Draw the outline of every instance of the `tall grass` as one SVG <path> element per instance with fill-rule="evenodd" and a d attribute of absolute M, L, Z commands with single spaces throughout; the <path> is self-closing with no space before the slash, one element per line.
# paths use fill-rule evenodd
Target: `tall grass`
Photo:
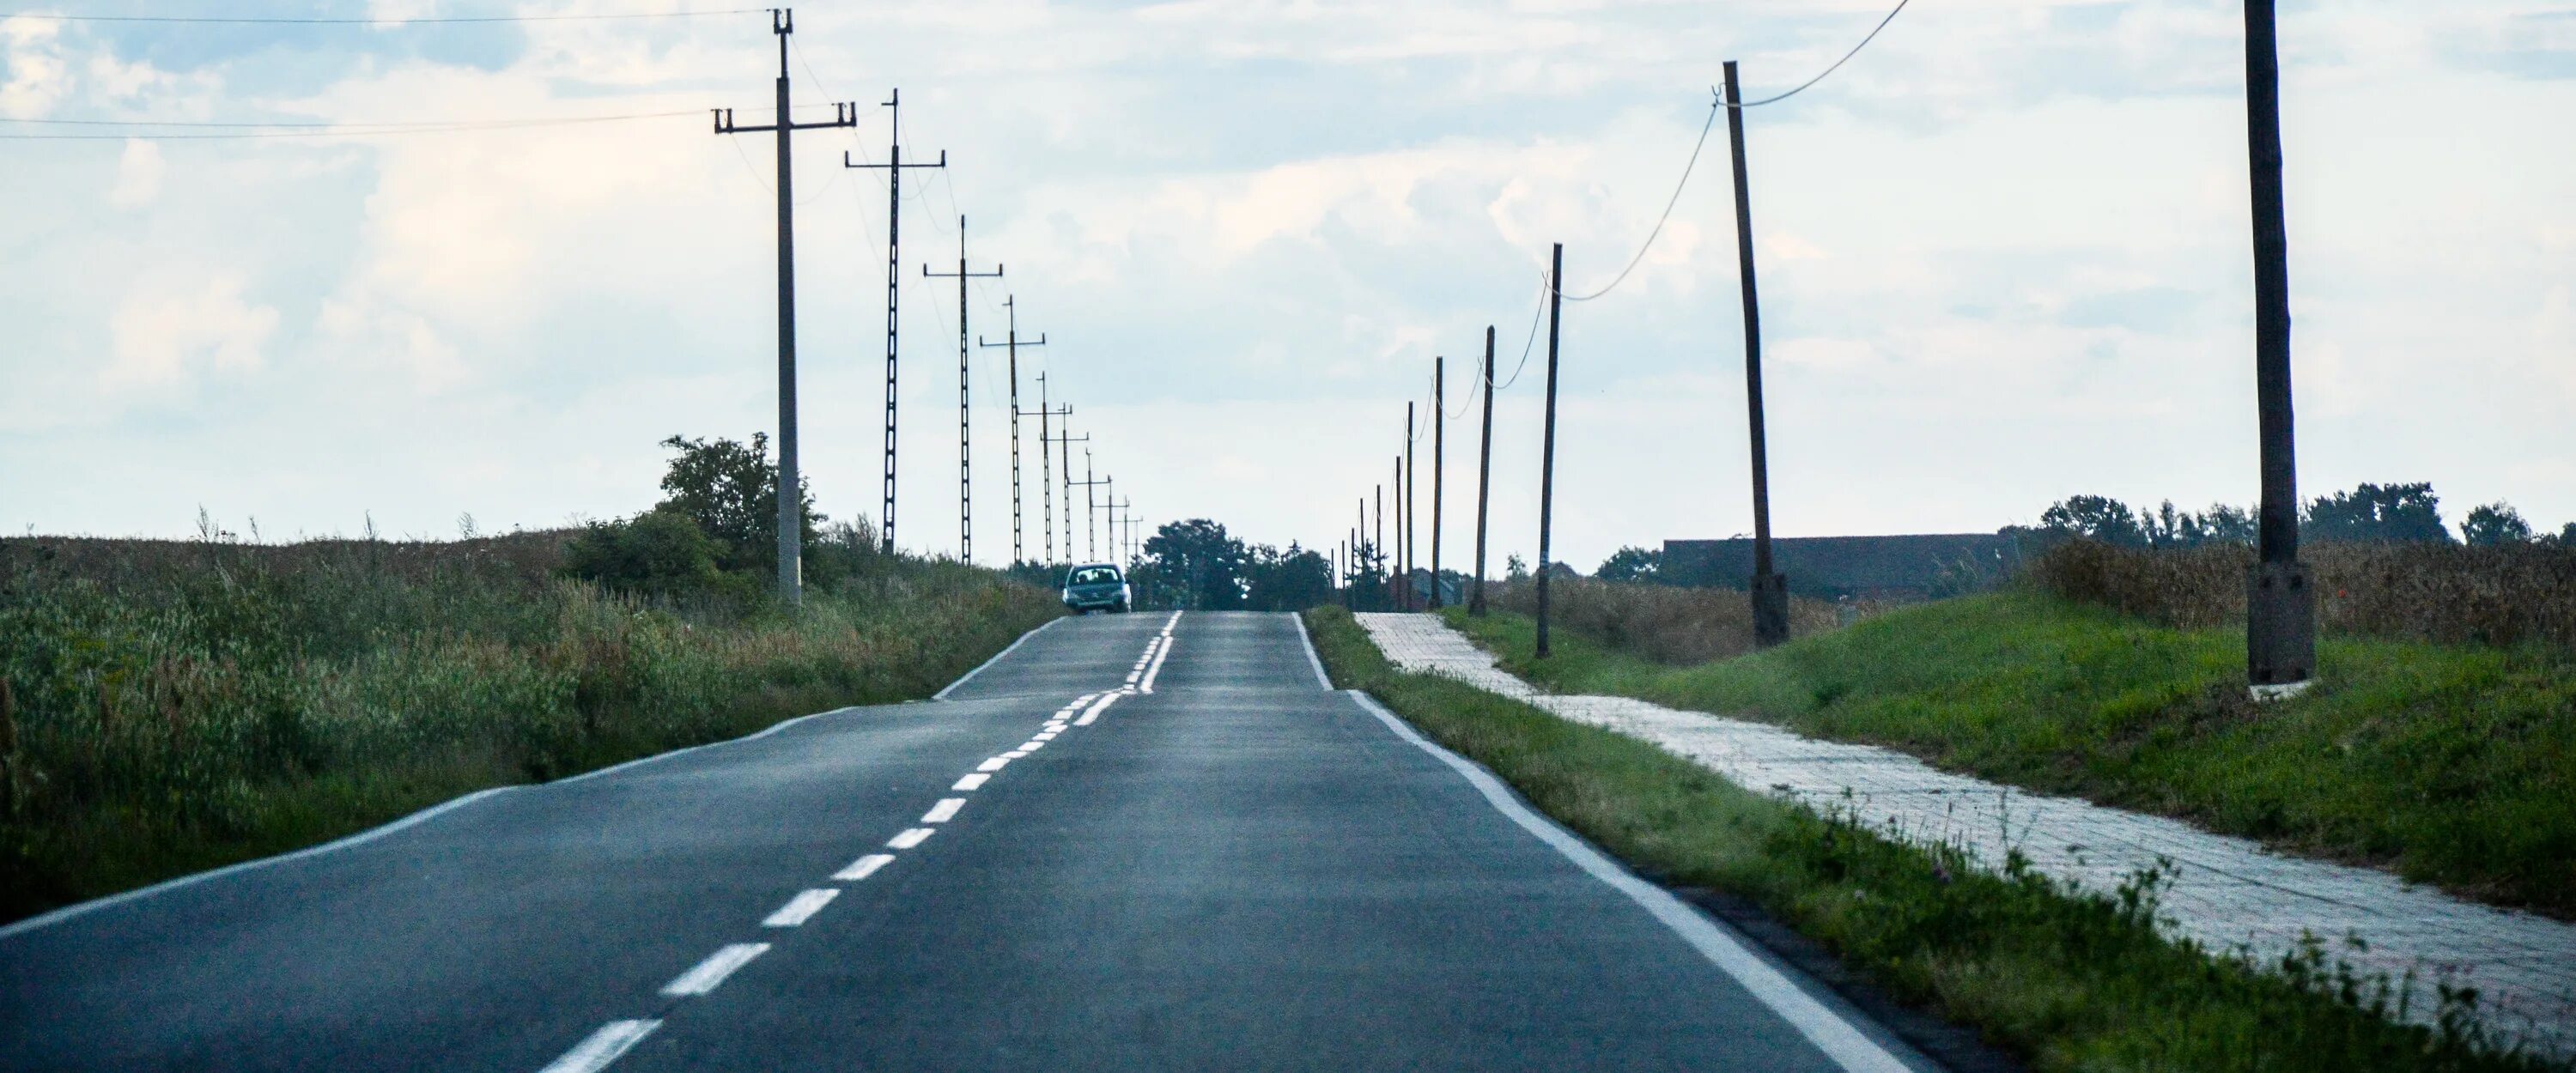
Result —
<path fill-rule="evenodd" d="M 642 601 L 555 576 L 561 533 L 444 544 L 333 541 L 278 547 L 221 543 L 13 539 L 0 542 L 0 918 L 14 917 L 186 871 L 328 838 L 478 786 L 549 779 L 630 757 L 740 734 L 789 713 L 924 695 L 1058 610 L 1046 593 L 966 566 L 884 557 L 794 614 L 742 601 Z"/>
<path fill-rule="evenodd" d="M 1721 588 L 1682 588 L 1581 579 L 1552 579 L 1550 593 L 1551 625 L 1668 665 L 1685 666 L 1749 652 L 1755 647 L 1748 592 Z M 1835 629 L 1838 611 L 1832 603 L 1792 595 L 1789 609 L 1792 636 L 1805 636 Z M 1489 601 L 1494 608 L 1513 614 L 1535 615 L 1537 589 L 1532 581 L 1514 581 L 1489 588 Z"/>
<path fill-rule="evenodd" d="M 2576 648 L 2576 549 L 2538 545 L 2478 547 L 2422 543 L 2383 544 L 2319 543 L 2301 549 L 2315 588 L 2320 626 L 2328 631 L 2453 643 L 2508 645 L 2535 641 Z M 2114 608 L 2177 628 L 2194 629 L 2243 623 L 2247 604 L 2247 572 L 2253 562 L 2253 549 L 2236 543 L 2163 550 L 2126 549 L 2092 541 L 2071 541 L 2044 552 L 2028 567 L 2029 580 L 2059 595 Z"/>

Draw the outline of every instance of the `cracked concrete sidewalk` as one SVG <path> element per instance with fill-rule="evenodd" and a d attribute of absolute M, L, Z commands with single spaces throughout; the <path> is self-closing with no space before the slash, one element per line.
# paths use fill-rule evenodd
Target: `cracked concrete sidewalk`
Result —
<path fill-rule="evenodd" d="M 1984 868 L 2000 869 L 2008 851 L 2017 847 L 2035 870 L 2105 893 L 2161 860 L 2173 863 L 2160 914 L 2169 933 L 2220 951 L 2246 947 L 2259 961 L 2276 962 L 2312 934 L 2358 970 L 2420 977 L 2411 1017 L 2429 1025 L 2438 1014 L 2432 983 L 2479 988 L 2478 1018 L 2497 1033 L 2559 1058 L 2576 1058 L 2576 925 L 2461 900 L 2383 872 L 2276 854 L 2249 840 L 2209 833 L 2174 819 L 2138 814 L 1946 773 L 1890 749 L 1806 738 L 1773 725 L 1673 709 L 1630 698 L 1548 694 L 1499 669 L 1491 656 L 1433 615 L 1379 613 L 1356 616 L 1390 661 L 1407 670 L 1434 673 L 1530 703 L 1564 718 L 1646 740 L 1749 788 L 1830 809 L 1853 810 L 1864 823 L 1913 842 L 1957 845 Z M 2347 949 L 2347 936 L 2362 939 L 2366 949 Z"/>

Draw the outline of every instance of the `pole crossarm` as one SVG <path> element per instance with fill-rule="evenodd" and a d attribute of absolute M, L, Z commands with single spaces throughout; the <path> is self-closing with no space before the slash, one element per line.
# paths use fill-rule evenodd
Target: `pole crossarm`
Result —
<path fill-rule="evenodd" d="M 835 110 L 835 118 L 829 121 L 797 122 L 790 120 L 785 126 L 789 131 L 853 127 L 857 126 L 857 105 L 853 102 L 836 102 L 832 106 Z M 721 135 L 769 132 L 781 130 L 780 124 L 742 125 L 735 123 L 733 117 L 735 109 L 729 108 L 710 109 L 714 114 L 714 133 Z"/>

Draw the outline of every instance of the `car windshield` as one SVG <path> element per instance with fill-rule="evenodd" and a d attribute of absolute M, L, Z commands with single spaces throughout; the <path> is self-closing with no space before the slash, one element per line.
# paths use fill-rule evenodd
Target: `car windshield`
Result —
<path fill-rule="evenodd" d="M 1071 586 L 1102 584 L 1116 584 L 1120 582 L 1118 571 L 1113 567 L 1099 566 L 1078 569 L 1073 572 L 1067 584 Z"/>

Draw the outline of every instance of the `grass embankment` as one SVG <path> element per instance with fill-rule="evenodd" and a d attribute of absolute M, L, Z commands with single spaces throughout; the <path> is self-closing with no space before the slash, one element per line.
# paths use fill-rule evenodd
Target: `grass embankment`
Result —
<path fill-rule="evenodd" d="M 554 778 L 669 749 L 739 736 L 793 714 L 925 696 L 1059 610 L 1049 594 L 972 568 L 877 556 L 833 591 L 812 593 L 801 613 L 716 600 L 690 607 L 639 601 L 555 576 L 561 537 L 532 537 L 445 545 L 316 544 L 293 548 L 135 542 L 0 541 L 0 921 L 213 866 L 325 841 L 478 788 Z"/>
<path fill-rule="evenodd" d="M 1550 660 L 1532 660 L 1532 622 L 1508 616 L 1450 618 L 1516 672 L 1559 692 L 1624 694 L 1680 708 L 1769 719 L 1811 736 L 1881 744 L 1998 782 L 2176 817 L 2306 854 L 2390 867 L 2407 878 L 2567 918 L 2576 913 L 2576 655 L 2541 645 L 2500 648 L 2335 636 L 2321 642 L 2319 685 L 2300 699 L 2257 707 L 2246 697 L 2241 629 L 2180 630 L 2038 593 L 2014 591 L 1904 609 L 1760 654 L 1692 667 L 1667 667 L 1582 637 L 1558 633 Z"/>
<path fill-rule="evenodd" d="M 1865 830 L 1738 788 L 1707 770 L 1636 739 L 1558 719 L 1539 709 L 1444 678 L 1395 671 L 1346 612 L 1325 608 L 1307 614 L 1318 649 L 1338 686 L 1365 689 L 1443 744 L 1491 768 L 1542 810 L 1637 867 L 1674 884 L 1723 890 L 1752 900 L 1832 951 L 1898 998 L 1968 1025 L 2044 1070 L 2378 1071 L 2546 1069 L 2544 1062 L 2495 1054 L 2456 1013 L 2441 1030 L 2392 1023 L 2383 994 L 2326 966 L 2321 949 L 2267 971 L 2158 936 L 2153 925 L 2155 882 L 2139 882 L 2118 897 L 2091 896 L 2017 867 L 2003 877 L 1979 872 L 1946 852 L 1899 845 Z"/>

